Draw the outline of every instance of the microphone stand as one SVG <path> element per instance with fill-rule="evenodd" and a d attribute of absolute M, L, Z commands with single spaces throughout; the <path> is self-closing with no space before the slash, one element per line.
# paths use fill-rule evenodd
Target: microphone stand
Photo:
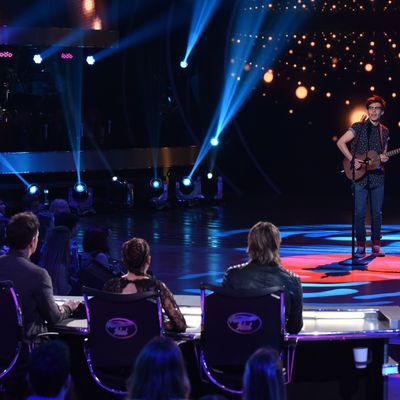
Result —
<path fill-rule="evenodd" d="M 350 163 L 352 172 L 352 184 L 351 182 L 353 200 L 352 205 L 352 249 L 351 258 L 339 262 L 340 265 L 351 266 L 364 266 L 368 264 L 368 261 L 364 259 L 359 259 L 355 257 L 355 230 L 356 210 L 356 206 L 355 187 L 356 183 L 355 176 L 355 169 L 356 149 L 360 136 L 359 134 L 356 142 L 352 152 L 352 158 Z"/>

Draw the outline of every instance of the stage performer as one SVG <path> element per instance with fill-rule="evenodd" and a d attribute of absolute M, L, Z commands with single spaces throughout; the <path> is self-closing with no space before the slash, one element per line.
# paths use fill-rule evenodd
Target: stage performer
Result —
<path fill-rule="evenodd" d="M 388 161 L 387 150 L 389 135 L 389 129 L 380 123 L 386 107 L 386 103 L 382 97 L 375 95 L 367 99 L 366 105 L 367 111 L 367 117 L 364 121 L 354 123 L 337 142 L 337 146 L 351 165 L 353 154 L 355 158 L 354 163 L 355 171 L 362 171 L 363 175 L 355 181 L 354 189 L 355 203 L 355 229 L 357 245 L 355 256 L 359 258 L 366 256 L 366 228 L 365 223 L 367 203 L 369 201 L 371 220 L 371 229 L 372 251 L 372 256 L 382 257 L 385 255 L 381 248 L 380 239 L 381 241 L 382 210 L 384 195 L 384 170 L 382 164 Z M 371 158 L 371 151 L 376 152 L 376 163 L 368 167 L 365 161 Z"/>

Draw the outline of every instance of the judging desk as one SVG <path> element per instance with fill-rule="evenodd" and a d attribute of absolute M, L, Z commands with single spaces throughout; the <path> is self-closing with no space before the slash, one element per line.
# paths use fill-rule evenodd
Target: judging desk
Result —
<path fill-rule="evenodd" d="M 303 313 L 304 325 L 302 330 L 297 334 L 286 334 L 285 340 L 298 340 L 295 358 L 292 383 L 287 387 L 289 399 L 294 398 L 321 399 L 387 399 L 387 375 L 397 372 L 397 364 L 391 361 L 389 354 L 389 340 L 399 336 L 400 328 L 400 307 L 395 306 L 374 308 L 341 308 L 336 306 L 320 308 L 305 307 Z M 177 295 L 175 298 L 186 320 L 188 328 L 185 334 L 179 334 L 179 339 L 195 340 L 200 338 L 201 315 L 199 296 L 183 296 Z M 55 329 L 62 334 L 86 336 L 88 332 L 86 319 L 68 319 L 58 324 Z M 357 347 L 367 348 L 368 355 L 365 368 L 358 369 L 355 364 L 352 350 Z M 58 297 L 56 302 L 62 302 L 69 297 Z"/>

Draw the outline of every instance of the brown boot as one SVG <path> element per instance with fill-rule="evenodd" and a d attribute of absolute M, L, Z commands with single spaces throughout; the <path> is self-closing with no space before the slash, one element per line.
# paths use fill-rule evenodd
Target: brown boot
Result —
<path fill-rule="evenodd" d="M 364 241 L 357 241 L 357 248 L 355 252 L 355 257 L 357 258 L 361 258 L 365 256 L 366 254 L 366 242 Z"/>
<path fill-rule="evenodd" d="M 373 240 L 372 243 L 372 255 L 375 257 L 384 257 L 385 255 L 385 254 L 381 248 L 380 244 L 380 240 Z"/>

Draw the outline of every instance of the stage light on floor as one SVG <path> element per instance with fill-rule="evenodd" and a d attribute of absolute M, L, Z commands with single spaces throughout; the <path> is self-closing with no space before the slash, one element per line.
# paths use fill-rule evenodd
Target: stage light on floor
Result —
<path fill-rule="evenodd" d="M 182 182 L 183 186 L 188 187 L 192 186 L 193 184 L 192 179 L 189 177 L 184 177 L 182 180 Z"/>
<path fill-rule="evenodd" d="M 159 178 L 153 178 L 150 182 L 150 186 L 151 188 L 156 190 L 162 188 L 162 180 Z"/>
<path fill-rule="evenodd" d="M 150 204 L 155 208 L 159 210 L 160 210 L 168 206 L 168 185 L 161 180 L 163 179 L 157 178 L 153 178 L 150 182 L 151 196 L 150 200 Z"/>
<path fill-rule="evenodd" d="M 73 188 L 68 188 L 68 202 L 71 208 L 75 210 L 78 215 L 95 214 L 95 211 L 92 206 L 93 204 L 93 193 L 92 189 L 87 187 L 87 186 L 84 182 L 78 181 Z"/>
<path fill-rule="evenodd" d="M 86 60 L 87 64 L 92 65 L 94 65 L 96 60 L 95 60 L 94 56 L 90 56 L 92 55 L 88 56 L 87 56 Z"/>
<path fill-rule="evenodd" d="M 30 184 L 26 189 L 28 194 L 33 196 L 34 195 L 38 195 L 40 192 L 39 186 L 36 184 Z"/>
<path fill-rule="evenodd" d="M 179 202 L 190 206 L 198 204 L 199 200 L 204 199 L 201 190 L 201 180 L 198 176 L 194 181 L 189 177 L 184 177 L 180 182 L 176 182 L 176 198 Z"/>
<path fill-rule="evenodd" d="M 217 137 L 215 137 L 211 139 L 210 142 L 211 145 L 214 146 L 214 147 L 219 145 L 219 141 Z"/>
<path fill-rule="evenodd" d="M 34 63 L 39 64 L 41 64 L 43 60 L 42 56 L 39 54 L 35 54 L 33 57 L 33 59 Z"/>
<path fill-rule="evenodd" d="M 184 69 L 188 67 L 188 65 L 187 61 L 183 60 L 180 62 L 180 66 L 183 70 Z"/>

